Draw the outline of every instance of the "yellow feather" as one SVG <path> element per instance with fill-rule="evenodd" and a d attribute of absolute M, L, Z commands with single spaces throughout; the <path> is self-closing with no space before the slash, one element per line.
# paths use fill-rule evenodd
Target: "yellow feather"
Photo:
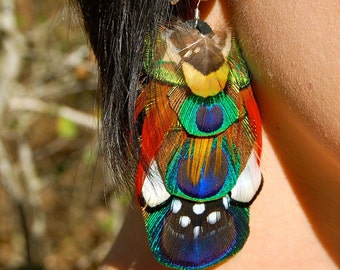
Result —
<path fill-rule="evenodd" d="M 202 139 L 200 138 L 193 138 L 191 141 L 189 149 L 190 157 L 189 155 L 188 161 L 187 174 L 190 175 L 193 185 L 197 185 L 201 176 L 201 171 L 203 167 L 208 168 L 207 163 L 209 159 L 211 153 L 213 142 L 213 138 L 206 138 Z"/>
<path fill-rule="evenodd" d="M 184 62 L 182 65 L 182 68 L 186 83 L 193 93 L 204 98 L 210 96 L 214 96 L 223 90 L 226 84 L 228 78 L 229 68 L 225 63 L 217 70 L 207 75 L 203 74 L 188 63 Z"/>

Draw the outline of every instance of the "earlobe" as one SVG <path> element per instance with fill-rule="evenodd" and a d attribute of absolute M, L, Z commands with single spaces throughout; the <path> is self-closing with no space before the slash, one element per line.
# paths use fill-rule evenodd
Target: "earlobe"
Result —
<path fill-rule="evenodd" d="M 201 18 L 209 24 L 215 32 L 222 31 L 227 31 L 227 27 L 231 25 L 231 19 L 230 6 L 229 1 L 217 0 L 210 0 L 205 2 L 201 3 Z"/>

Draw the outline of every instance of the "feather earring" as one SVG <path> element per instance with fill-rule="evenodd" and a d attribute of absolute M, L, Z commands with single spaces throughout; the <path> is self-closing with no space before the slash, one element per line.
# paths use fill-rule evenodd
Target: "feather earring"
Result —
<path fill-rule="evenodd" d="M 249 206 L 259 190 L 262 182 L 262 176 L 259 168 L 261 149 L 261 120 L 257 106 L 251 90 L 249 74 L 235 38 L 230 32 L 214 33 L 209 25 L 199 19 L 198 14 L 194 20 L 185 22 L 178 22 L 170 27 L 160 27 L 158 31 L 156 41 L 146 40 L 145 68 L 149 81 L 142 89 L 137 100 L 135 118 L 142 122 L 140 158 L 136 175 L 136 193 L 142 207 L 148 240 L 152 251 L 159 262 L 169 267 L 184 269 L 199 269 L 211 266 L 237 253 L 246 242 L 249 232 Z"/>

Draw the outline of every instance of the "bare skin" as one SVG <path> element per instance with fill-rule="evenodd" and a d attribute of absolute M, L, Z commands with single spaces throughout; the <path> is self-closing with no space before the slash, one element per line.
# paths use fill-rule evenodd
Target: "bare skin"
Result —
<path fill-rule="evenodd" d="M 338 269 L 340 265 L 340 209 L 339 205 L 340 191 L 340 93 L 338 84 L 340 65 L 339 6 L 337 0 L 298 1 L 248 0 L 215 1 L 210 0 L 201 4 L 201 16 L 215 29 L 223 29 L 230 19 L 238 35 L 253 77 L 253 88 L 259 104 L 264 126 L 262 165 L 265 182 L 261 193 L 251 207 L 250 236 L 244 248 L 233 258 L 219 265 L 214 269 Z M 135 269 L 164 269 L 154 259 L 148 248 L 139 211 L 135 212 L 128 212 L 127 221 L 104 265 L 110 269 L 129 269 L 133 264 Z"/>

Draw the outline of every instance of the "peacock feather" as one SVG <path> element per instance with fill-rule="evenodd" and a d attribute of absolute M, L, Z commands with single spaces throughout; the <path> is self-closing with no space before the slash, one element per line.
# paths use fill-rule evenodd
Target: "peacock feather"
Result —
<path fill-rule="evenodd" d="M 199 269 L 213 265 L 237 253 L 244 245 L 249 233 L 249 205 L 258 192 L 262 179 L 259 166 L 261 149 L 261 118 L 251 89 L 248 71 L 236 41 L 230 32 L 214 33 L 206 23 L 199 21 L 199 27 L 195 27 L 192 21 L 176 23 L 170 27 L 160 27 L 158 31 L 156 41 L 146 40 L 145 69 L 149 82 L 143 87 L 137 100 L 135 118 L 142 122 L 142 126 L 140 140 L 141 144 L 140 157 L 136 175 L 136 192 L 142 207 L 147 234 L 151 248 L 158 261 L 170 267 L 182 269 Z"/>

